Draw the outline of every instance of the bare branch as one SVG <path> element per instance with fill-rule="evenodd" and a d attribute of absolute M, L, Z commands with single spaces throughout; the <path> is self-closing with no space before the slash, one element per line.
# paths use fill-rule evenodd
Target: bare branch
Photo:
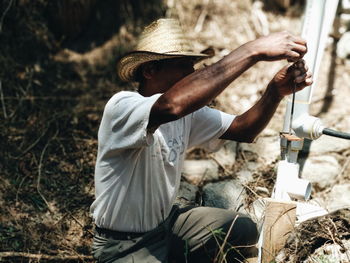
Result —
<path fill-rule="evenodd" d="M 2 83 L 0 79 L 0 97 L 2 105 L 3 114 L 5 119 L 7 119 L 8 115 L 7 117 L 6 107 L 5 105 L 4 98 L 2 88 Z M 1 28 L 0 26 L 0 30 L 1 32 Z M 1 27 L 1 23 L 0 25 Z"/>
<path fill-rule="evenodd" d="M 77 260 L 92 260 L 93 258 L 92 256 L 82 255 L 73 256 L 69 255 L 65 256 L 59 255 L 53 255 L 39 254 L 35 254 L 23 252 L 19 252 L 10 251 L 6 252 L 0 252 L 0 259 L 3 258 L 8 258 L 21 257 L 40 260 L 41 259 L 45 259 L 57 261 Z"/>
<path fill-rule="evenodd" d="M 40 156 L 39 164 L 38 169 L 37 187 L 37 191 L 40 196 L 43 200 L 47 206 L 50 212 L 53 213 L 53 211 L 50 205 L 47 201 L 45 197 L 43 195 L 40 190 L 40 183 L 41 177 L 42 163 L 45 152 L 48 146 L 52 139 L 53 140 L 58 134 L 58 130 L 57 130 L 54 136 L 49 140 L 48 141 L 44 147 L 44 148 Z"/>
<path fill-rule="evenodd" d="M 9 0 L 8 6 L 7 7 L 2 15 L 0 19 L 0 34 L 2 31 L 2 27 L 4 19 L 12 4 L 13 0 Z"/>

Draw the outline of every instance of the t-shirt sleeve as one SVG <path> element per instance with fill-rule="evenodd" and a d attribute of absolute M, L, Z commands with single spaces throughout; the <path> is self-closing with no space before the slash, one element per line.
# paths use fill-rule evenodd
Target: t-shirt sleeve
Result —
<path fill-rule="evenodd" d="M 135 148 L 149 145 L 153 143 L 153 133 L 147 130 L 151 108 L 156 101 L 162 94 L 156 94 L 150 97 L 144 97 L 137 93 L 124 91 L 118 93 L 112 97 L 106 105 L 104 111 L 98 135 L 101 146 L 105 146 L 111 150 L 117 150 L 129 148 Z"/>
<path fill-rule="evenodd" d="M 206 106 L 198 110 L 192 114 L 191 119 L 191 128 L 189 140 L 189 147 L 198 146 L 206 149 L 210 151 L 214 151 L 218 149 L 222 144 L 225 141 L 218 138 L 223 135 L 230 126 L 236 115 L 231 115 L 215 109 L 210 108 Z"/>

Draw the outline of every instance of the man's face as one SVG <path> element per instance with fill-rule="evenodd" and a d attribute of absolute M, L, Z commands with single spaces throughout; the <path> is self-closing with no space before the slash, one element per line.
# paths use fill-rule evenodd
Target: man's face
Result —
<path fill-rule="evenodd" d="M 156 73 L 154 81 L 158 81 L 162 89 L 160 92 L 164 92 L 174 85 L 176 83 L 188 75 L 194 72 L 194 59 L 190 57 L 185 57 L 183 58 L 177 58 L 162 60 Z"/>

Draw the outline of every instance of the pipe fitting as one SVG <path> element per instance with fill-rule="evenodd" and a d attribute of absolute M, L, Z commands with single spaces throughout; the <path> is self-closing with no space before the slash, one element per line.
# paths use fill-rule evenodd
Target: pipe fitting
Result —
<path fill-rule="evenodd" d="M 279 161 L 277 171 L 277 177 L 273 195 L 274 198 L 282 200 L 290 200 L 293 198 L 300 200 L 308 200 L 311 195 L 311 184 L 309 181 L 302 179 L 298 177 L 299 173 L 299 163 L 292 163 L 285 160 L 281 160 L 283 161 Z"/>
<path fill-rule="evenodd" d="M 307 138 L 313 140 L 318 139 L 322 134 L 324 127 L 320 119 L 309 115 L 306 113 L 300 116 L 292 123 L 292 127 L 297 136 L 303 138 Z"/>
<path fill-rule="evenodd" d="M 308 180 L 297 178 L 293 180 L 288 181 L 290 182 L 286 187 L 286 191 L 289 195 L 291 197 L 300 200 L 309 200 L 311 195 L 311 188 L 312 190 L 311 184 Z"/>

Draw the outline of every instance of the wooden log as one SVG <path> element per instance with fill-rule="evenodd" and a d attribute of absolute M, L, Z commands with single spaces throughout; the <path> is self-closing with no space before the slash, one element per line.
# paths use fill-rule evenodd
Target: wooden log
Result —
<path fill-rule="evenodd" d="M 294 229 L 296 218 L 296 202 L 286 202 L 278 200 L 270 199 L 266 199 L 265 217 L 263 229 L 262 259 L 262 263 L 268 263 L 272 262 L 277 255 L 279 251 L 283 248 L 290 232 Z"/>

